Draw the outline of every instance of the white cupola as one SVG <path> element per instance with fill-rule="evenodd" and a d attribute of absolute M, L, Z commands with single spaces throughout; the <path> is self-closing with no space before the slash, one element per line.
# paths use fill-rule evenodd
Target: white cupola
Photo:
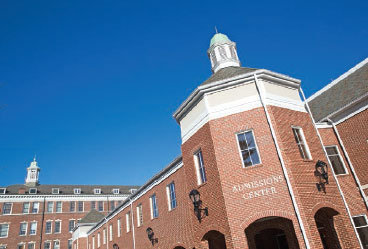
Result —
<path fill-rule="evenodd" d="M 232 67 L 230 66 L 240 67 L 240 63 L 239 59 L 237 55 L 236 46 L 235 42 L 232 42 L 225 34 L 217 33 L 212 37 L 210 42 L 210 46 L 207 52 L 210 59 L 211 63 L 212 72 L 215 73 L 219 70 L 226 67 Z"/>
<path fill-rule="evenodd" d="M 30 165 L 27 169 L 27 176 L 25 182 L 26 185 L 29 186 L 35 186 L 39 184 L 39 175 L 40 169 L 37 164 L 36 157 L 34 157 L 34 158 Z"/>

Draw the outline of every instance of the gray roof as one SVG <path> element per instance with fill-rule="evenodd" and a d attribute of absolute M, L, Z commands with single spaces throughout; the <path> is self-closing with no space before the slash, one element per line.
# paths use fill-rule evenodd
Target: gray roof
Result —
<path fill-rule="evenodd" d="M 82 224 L 86 224 L 97 223 L 98 222 L 106 216 L 94 209 L 93 209 L 83 217 L 83 218 L 78 222 Z"/>
<path fill-rule="evenodd" d="M 307 100 L 314 118 L 318 122 L 347 105 L 353 102 L 368 93 L 368 59 L 365 60 L 339 78 L 332 82 L 320 91 L 313 95 Z"/>
<path fill-rule="evenodd" d="M 139 189 L 140 186 L 108 185 L 40 185 L 33 187 L 22 184 L 15 185 L 11 185 L 6 187 L 6 195 L 19 195 L 19 190 L 24 189 L 26 194 L 29 194 L 29 188 L 37 188 L 37 195 L 52 195 L 52 188 L 59 188 L 59 195 L 74 195 L 74 188 L 81 188 L 81 195 L 94 195 L 94 189 L 101 189 L 101 195 L 108 194 L 113 194 L 113 189 L 119 189 L 121 194 L 129 195 L 132 194 L 131 189 Z"/>
<path fill-rule="evenodd" d="M 253 68 L 241 67 L 236 67 L 232 66 L 230 67 L 222 68 L 215 73 L 209 78 L 201 84 L 201 86 L 209 84 L 214 82 L 223 80 L 238 76 L 244 74 L 258 70 L 258 69 Z"/>

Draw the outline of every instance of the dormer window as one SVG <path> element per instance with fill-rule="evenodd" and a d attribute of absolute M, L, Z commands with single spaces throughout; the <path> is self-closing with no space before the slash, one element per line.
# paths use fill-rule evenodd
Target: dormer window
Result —
<path fill-rule="evenodd" d="M 5 194 L 6 192 L 6 188 L 0 188 L 0 194 Z"/>
<path fill-rule="evenodd" d="M 74 194 L 81 194 L 81 189 L 79 188 L 74 188 Z"/>
<path fill-rule="evenodd" d="M 52 194 L 59 194 L 59 188 L 52 188 Z"/>
<path fill-rule="evenodd" d="M 29 190 L 29 194 L 37 194 L 37 188 L 30 188 Z"/>
<path fill-rule="evenodd" d="M 130 193 L 133 194 L 138 190 L 133 188 L 131 190 L 130 188 Z"/>
<path fill-rule="evenodd" d="M 120 189 L 113 189 L 113 194 L 119 194 L 120 193 Z"/>
<path fill-rule="evenodd" d="M 101 189 L 94 189 L 94 194 L 101 194 Z"/>

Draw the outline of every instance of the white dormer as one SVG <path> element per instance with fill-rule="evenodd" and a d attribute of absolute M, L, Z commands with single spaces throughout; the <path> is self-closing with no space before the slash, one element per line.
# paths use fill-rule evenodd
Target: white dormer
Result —
<path fill-rule="evenodd" d="M 35 186 L 39 184 L 39 176 L 40 168 L 39 168 L 35 157 L 34 159 L 30 165 L 27 169 L 27 176 L 25 182 L 27 186 Z"/>

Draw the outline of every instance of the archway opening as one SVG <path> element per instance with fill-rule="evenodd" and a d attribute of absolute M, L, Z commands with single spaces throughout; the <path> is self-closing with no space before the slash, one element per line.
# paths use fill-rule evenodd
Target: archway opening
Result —
<path fill-rule="evenodd" d="M 324 207 L 324 208 L 319 209 L 314 216 L 316 224 L 321 240 L 324 249 L 341 249 L 341 247 L 335 228 L 334 216 L 336 216 L 340 214 L 335 210 L 331 208 Z"/>
<path fill-rule="evenodd" d="M 185 248 L 181 246 L 178 246 L 173 249 L 185 249 Z"/>
<path fill-rule="evenodd" d="M 295 232 L 292 221 L 288 219 L 280 217 L 267 217 L 258 220 L 254 222 L 245 229 L 245 233 L 247 238 L 249 248 L 252 249 L 299 249 L 299 246 Z"/>
<path fill-rule="evenodd" d="M 224 234 L 221 233 L 221 232 L 214 230 L 212 230 L 208 232 L 203 236 L 202 241 L 207 241 L 208 243 L 208 249 L 226 249 L 226 243 Z"/>

